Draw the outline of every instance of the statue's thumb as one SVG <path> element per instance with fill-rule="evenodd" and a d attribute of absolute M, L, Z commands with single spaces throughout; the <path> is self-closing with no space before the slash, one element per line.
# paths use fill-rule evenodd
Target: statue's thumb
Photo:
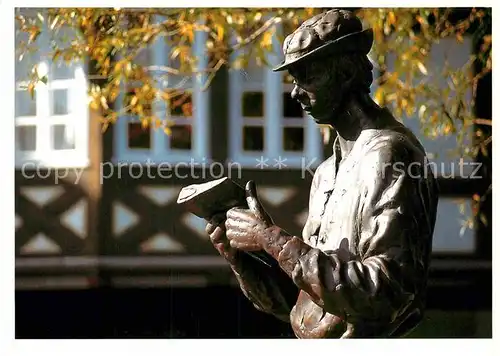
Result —
<path fill-rule="evenodd" d="M 251 180 L 249 181 L 248 181 L 245 188 L 246 192 L 246 199 L 248 206 L 251 211 L 257 215 L 262 218 L 265 218 L 266 216 L 265 212 L 260 203 L 257 195 L 255 182 Z"/>

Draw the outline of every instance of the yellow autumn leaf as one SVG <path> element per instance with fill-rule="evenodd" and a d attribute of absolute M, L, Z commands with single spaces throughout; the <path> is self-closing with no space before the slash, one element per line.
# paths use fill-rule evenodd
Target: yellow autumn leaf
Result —
<path fill-rule="evenodd" d="M 55 27 L 59 19 L 59 15 L 57 15 L 54 19 L 50 26 L 50 28 L 52 31 Z"/>
<path fill-rule="evenodd" d="M 425 105 L 421 105 L 419 109 L 419 119 L 422 120 L 423 120 L 424 116 L 425 113 L 427 108 L 426 107 Z"/>
<path fill-rule="evenodd" d="M 390 11 L 388 15 L 389 22 L 392 26 L 393 25 L 396 23 L 396 17 L 393 11 Z"/>
<path fill-rule="evenodd" d="M 272 46 L 272 42 L 273 36 L 271 32 L 272 31 L 267 31 L 263 34 L 261 42 L 261 46 L 264 47 L 268 48 Z"/>
<path fill-rule="evenodd" d="M 407 116 L 409 117 L 412 116 L 414 109 L 414 107 L 412 105 L 408 104 L 405 111 Z"/>
<path fill-rule="evenodd" d="M 102 106 L 105 110 L 108 110 L 109 108 L 109 106 L 108 106 L 106 98 L 103 96 L 100 97 L 100 102 Z"/>
<path fill-rule="evenodd" d="M 191 25 L 185 25 L 183 32 L 185 36 L 187 36 L 189 43 L 193 43 L 194 41 L 194 27 Z"/>
<path fill-rule="evenodd" d="M 176 47 L 172 52 L 171 57 L 170 55 L 171 59 L 176 59 L 179 55 L 181 52 L 181 47 Z"/>
<path fill-rule="evenodd" d="M 161 127 L 162 123 L 161 119 L 160 119 L 157 117 L 154 118 L 154 123 L 155 129 L 157 129 Z"/>
<path fill-rule="evenodd" d="M 101 133 L 103 133 L 103 135 L 106 131 L 109 125 L 109 123 L 107 122 L 103 122 L 101 128 Z"/>
<path fill-rule="evenodd" d="M 111 92 L 110 90 L 109 98 L 111 102 L 114 102 L 117 98 L 119 94 L 119 88 L 115 86 L 116 87 L 112 87 Z"/>
<path fill-rule="evenodd" d="M 30 95 L 31 99 L 34 99 L 35 89 L 35 84 L 32 82 L 31 81 L 28 85 L 28 86 L 27 90 Z"/>
<path fill-rule="evenodd" d="M 445 135 L 448 135 L 452 130 L 452 128 L 450 124 L 448 122 L 447 125 L 446 123 L 443 131 Z"/>
<path fill-rule="evenodd" d="M 98 110 L 99 108 L 99 107 L 98 103 L 94 100 L 93 99 L 90 103 L 90 108 L 94 110 Z"/>
<path fill-rule="evenodd" d="M 418 69 L 419 69 L 422 74 L 426 75 L 428 74 L 427 70 L 425 66 L 422 62 L 418 61 L 417 64 Z"/>
<path fill-rule="evenodd" d="M 222 25 L 218 25 L 216 26 L 217 28 L 217 39 L 220 43 L 224 38 L 224 27 Z"/>
<path fill-rule="evenodd" d="M 389 102 L 395 101 L 396 100 L 398 96 L 397 97 L 397 93 L 390 93 L 385 96 L 385 100 L 387 100 Z"/>
<path fill-rule="evenodd" d="M 172 131 L 170 127 L 165 127 L 164 130 L 165 133 L 170 136 L 172 133 Z"/>
<path fill-rule="evenodd" d="M 384 90 L 382 87 L 378 87 L 375 93 L 374 97 L 374 101 L 379 105 L 383 105 L 384 95 Z"/>

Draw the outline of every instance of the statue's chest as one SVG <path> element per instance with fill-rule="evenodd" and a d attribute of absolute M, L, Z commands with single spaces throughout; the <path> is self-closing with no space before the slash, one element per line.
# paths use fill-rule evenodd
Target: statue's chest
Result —
<path fill-rule="evenodd" d="M 357 233 L 356 222 L 358 219 L 358 210 L 361 192 L 360 191 L 359 176 L 356 162 L 347 161 L 340 165 L 338 170 L 333 179 L 325 175 L 324 179 L 320 179 L 318 188 L 311 198 L 312 200 L 307 229 L 309 234 L 308 239 L 310 244 L 315 247 L 325 251 L 331 251 L 336 250 L 342 247 L 349 250 L 354 253 L 354 245 L 357 238 Z"/>

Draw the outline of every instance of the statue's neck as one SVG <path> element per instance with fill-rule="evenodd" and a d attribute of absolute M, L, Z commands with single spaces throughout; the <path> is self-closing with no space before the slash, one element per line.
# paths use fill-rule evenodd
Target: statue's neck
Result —
<path fill-rule="evenodd" d="M 353 95 L 348 98 L 340 109 L 333 126 L 337 133 L 342 154 L 342 157 L 346 157 L 352 149 L 355 142 L 363 130 L 376 128 L 378 123 L 378 118 L 382 110 L 371 98 L 368 94 L 359 94 L 357 95 Z"/>

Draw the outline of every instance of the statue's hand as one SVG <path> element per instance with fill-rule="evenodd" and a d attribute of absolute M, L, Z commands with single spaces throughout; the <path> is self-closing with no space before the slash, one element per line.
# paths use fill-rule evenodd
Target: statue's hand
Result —
<path fill-rule="evenodd" d="M 246 198 L 249 209 L 237 208 L 230 209 L 227 214 L 227 219 L 225 224 L 227 237 L 230 242 L 230 246 L 237 249 L 245 251 L 255 251 L 262 250 L 263 246 L 262 242 L 265 237 L 265 230 L 273 225 L 273 221 L 263 208 L 257 196 L 255 185 L 254 181 L 249 181 L 246 186 Z"/>
<path fill-rule="evenodd" d="M 224 221 L 226 217 L 225 213 L 213 216 L 210 221 L 206 226 L 205 231 L 209 235 L 210 239 L 215 248 L 224 258 L 230 262 L 234 262 L 235 257 L 236 253 L 236 249 L 231 247 L 227 238 L 225 228 Z"/>

